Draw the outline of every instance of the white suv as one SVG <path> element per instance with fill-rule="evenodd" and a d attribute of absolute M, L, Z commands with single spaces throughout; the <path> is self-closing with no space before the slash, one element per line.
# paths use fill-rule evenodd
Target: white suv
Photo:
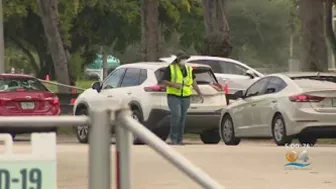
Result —
<path fill-rule="evenodd" d="M 170 64 L 162 62 L 142 62 L 122 65 L 118 67 L 112 72 L 108 76 L 102 83 L 98 82 L 94 83 L 92 89 L 88 89 L 78 96 L 74 105 L 74 115 L 87 115 L 89 108 L 111 107 L 116 104 L 121 103 L 125 103 L 129 104 L 133 112 L 133 117 L 143 124 L 149 129 L 163 140 L 166 140 L 169 134 L 170 115 L 164 86 L 160 84 L 162 79 L 164 70 Z M 200 98 L 194 90 L 191 99 L 191 105 L 188 114 L 186 128 L 186 133 L 198 133 L 204 143 L 211 144 L 219 143 L 220 139 L 218 131 L 218 126 L 221 110 L 227 106 L 227 104 L 224 87 L 219 84 L 210 67 L 206 65 L 196 64 L 189 64 L 193 69 L 200 89 L 204 95 L 204 102 L 200 104 Z M 88 142 L 88 135 L 89 129 L 87 125 L 75 127 L 76 132 L 79 142 L 84 143 Z M 141 143 L 139 140 L 135 139 L 134 143 Z M 110 131 L 114 133 L 113 126 Z"/>

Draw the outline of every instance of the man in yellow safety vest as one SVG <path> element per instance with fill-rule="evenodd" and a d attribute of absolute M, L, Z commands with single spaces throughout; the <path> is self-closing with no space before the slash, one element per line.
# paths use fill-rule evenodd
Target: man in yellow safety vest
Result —
<path fill-rule="evenodd" d="M 201 99 L 202 104 L 204 100 L 202 94 L 195 80 L 195 76 L 193 72 L 193 68 L 185 64 L 189 56 L 182 52 L 178 52 L 176 56 L 175 60 L 166 68 L 163 76 L 163 81 L 166 86 L 167 98 L 169 108 L 171 113 L 170 128 L 170 141 L 172 145 L 182 145 L 184 131 L 187 112 L 189 108 L 190 104 L 190 98 L 193 92 L 193 88 L 197 92 Z"/>

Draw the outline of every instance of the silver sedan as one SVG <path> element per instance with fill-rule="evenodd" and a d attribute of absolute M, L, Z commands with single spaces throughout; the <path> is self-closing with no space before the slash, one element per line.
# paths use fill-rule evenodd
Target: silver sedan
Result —
<path fill-rule="evenodd" d="M 291 143 L 293 138 L 298 138 L 301 144 L 310 145 L 314 145 L 318 138 L 336 138 L 336 73 L 318 73 L 302 72 L 300 73 L 284 73 L 268 75 L 255 82 L 245 91 L 237 91 L 235 94 L 237 100 L 222 111 L 219 126 L 220 135 L 225 144 L 230 145 L 238 145 L 241 138 L 273 138 L 276 144 L 280 146 Z"/>

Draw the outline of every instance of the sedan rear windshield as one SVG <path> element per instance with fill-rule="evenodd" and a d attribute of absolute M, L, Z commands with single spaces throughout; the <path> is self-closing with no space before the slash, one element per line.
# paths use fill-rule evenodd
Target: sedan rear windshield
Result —
<path fill-rule="evenodd" d="M 24 91 L 48 91 L 48 90 L 41 82 L 36 79 L 32 78 L 0 78 L 0 92 L 5 92 L 18 91 L 18 89 L 20 89 Z"/>
<path fill-rule="evenodd" d="M 291 77 L 292 80 L 299 86 L 304 88 L 319 87 L 336 87 L 336 77 L 332 76 L 304 76 L 302 77 Z"/>
<path fill-rule="evenodd" d="M 197 68 L 193 68 L 194 76 L 195 74 L 195 79 L 198 84 L 208 84 L 212 85 L 213 84 L 217 84 L 218 82 L 211 69 L 206 67 L 195 67 Z M 157 70 L 155 73 L 157 79 L 159 83 L 161 83 L 163 76 L 165 67 L 161 69 Z"/>

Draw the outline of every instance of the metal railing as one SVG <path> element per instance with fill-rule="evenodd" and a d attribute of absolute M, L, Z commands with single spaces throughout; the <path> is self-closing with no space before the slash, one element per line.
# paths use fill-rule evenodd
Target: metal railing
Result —
<path fill-rule="evenodd" d="M 132 113 L 128 106 L 122 108 L 111 110 L 113 109 L 104 110 L 100 109 L 90 110 L 89 117 L 85 116 L 28 116 L 19 116 L 14 119 L 11 117 L 0 117 L 0 127 L 5 126 L 18 127 L 35 125 L 35 127 L 56 126 L 60 127 L 65 126 L 90 125 L 89 142 L 89 189 L 109 189 L 111 183 L 110 156 L 110 129 L 111 125 L 116 125 L 116 159 L 117 163 L 116 170 L 117 178 L 116 183 L 117 189 L 131 189 L 131 172 L 130 168 L 132 139 L 131 133 L 133 133 L 171 163 L 177 168 L 203 187 L 207 189 L 224 189 L 208 175 L 159 138 L 144 126 L 132 118 Z"/>

